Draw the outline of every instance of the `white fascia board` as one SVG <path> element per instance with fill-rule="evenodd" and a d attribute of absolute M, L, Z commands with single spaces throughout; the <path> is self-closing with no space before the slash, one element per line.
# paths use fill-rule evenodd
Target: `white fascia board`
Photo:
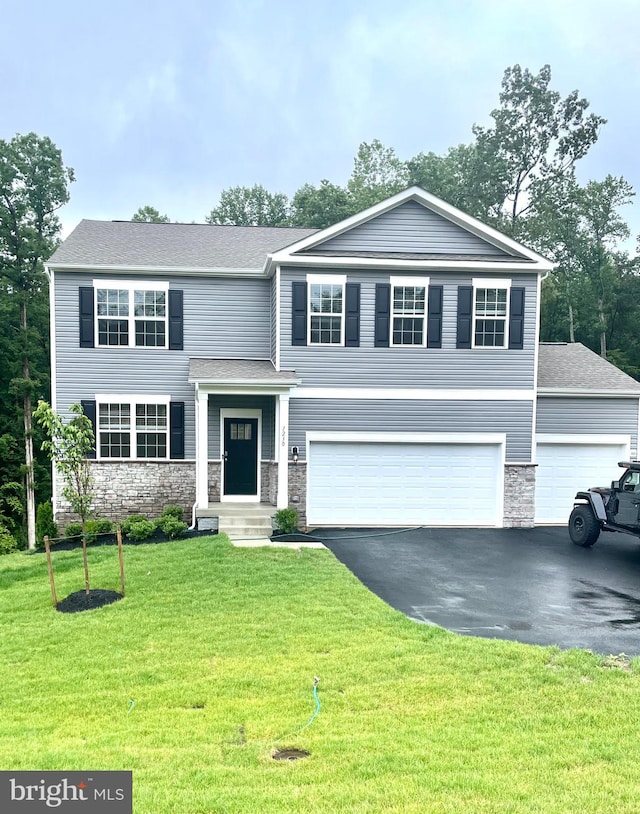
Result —
<path fill-rule="evenodd" d="M 631 398 L 640 399 L 640 392 L 637 390 L 630 391 L 618 390 L 587 390 L 579 388 L 538 388 L 538 397 L 543 398 L 561 397 L 584 398 L 608 398 L 615 399 L 622 398 L 627 399 Z"/>
<path fill-rule="evenodd" d="M 102 271 L 126 274 L 130 273 L 141 274 L 172 274 L 188 276 L 251 277 L 263 278 L 265 274 L 264 268 L 238 268 L 216 267 L 205 268 L 201 267 L 153 266 L 144 266 L 85 264 L 50 264 L 49 268 L 57 271 L 84 272 Z"/>
<path fill-rule="evenodd" d="M 521 274 L 538 274 L 547 270 L 539 265 L 529 262 L 518 262 L 517 258 L 507 262 L 491 261 L 478 261 L 435 259 L 405 259 L 337 256 L 287 255 L 277 256 L 277 262 L 281 265 L 316 268 L 341 268 L 422 271 L 443 271 L 452 270 L 501 272 L 506 275 Z"/>
<path fill-rule="evenodd" d="M 298 384 L 294 382 L 282 383 L 267 382 L 261 383 L 253 382 L 249 382 L 245 384 L 237 383 L 223 383 L 221 384 L 213 383 L 208 380 L 196 380 L 190 379 L 189 383 L 195 383 L 199 391 L 204 394 L 211 395 L 215 394 L 242 395 L 278 395 L 290 393 Z"/>
<path fill-rule="evenodd" d="M 535 437 L 536 444 L 577 445 L 630 445 L 630 435 L 624 435 L 620 434 L 616 435 L 596 434 L 542 434 L 538 433 Z"/>
<path fill-rule="evenodd" d="M 342 399 L 357 400 L 422 400 L 427 401 L 436 400 L 481 401 L 535 401 L 535 391 L 530 389 L 514 389 L 510 390 L 502 389 L 447 389 L 401 388 L 386 389 L 378 388 L 323 388 L 299 387 L 291 395 L 292 399 L 313 399 L 338 400 Z"/>
<path fill-rule="evenodd" d="M 417 433 L 399 432 L 395 433 L 387 432 L 359 432 L 307 431 L 306 436 L 307 443 L 320 442 L 346 442 L 394 443 L 453 444 L 477 444 L 504 445 L 506 441 L 506 433 L 433 433 L 423 432 Z"/>
<path fill-rule="evenodd" d="M 332 226 L 311 235 L 274 254 L 278 259 L 287 258 L 293 253 L 308 249 L 339 235 L 404 203 L 412 200 L 422 204 L 429 209 L 508 253 L 514 252 L 534 261 L 538 268 L 553 269 L 554 265 L 547 259 L 496 230 L 486 225 L 419 187 L 413 186 L 371 207 Z"/>

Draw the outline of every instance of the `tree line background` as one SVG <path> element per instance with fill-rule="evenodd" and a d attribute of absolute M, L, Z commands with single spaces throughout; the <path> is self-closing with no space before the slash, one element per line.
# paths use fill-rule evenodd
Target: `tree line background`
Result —
<path fill-rule="evenodd" d="M 597 140 L 606 119 L 589 111 L 589 102 L 575 91 L 563 97 L 551 87 L 551 68 L 546 64 L 536 74 L 516 64 L 505 71 L 496 108 L 490 113 L 488 126 L 473 125 L 471 141 L 450 147 L 443 155 L 423 151 L 405 161 L 378 140 L 359 145 L 350 177 L 344 187 L 325 179 L 317 185 L 306 183 L 291 196 L 259 186 L 226 188 L 206 218 L 208 223 L 234 225 L 327 227 L 415 184 L 552 259 L 558 266 L 542 283 L 541 336 L 542 341 L 581 341 L 635 378 L 640 378 L 640 268 L 623 211 L 635 194 L 624 178 L 611 176 L 579 183 L 576 168 Z M 31 410 L 39 398 L 50 400 L 48 285 L 43 265 L 59 242 L 60 224 L 56 212 L 67 201 L 74 171 L 64 165 L 60 151 L 48 138 L 30 134 L 0 142 L 0 553 L 3 546 L 35 544 L 36 504 L 45 504 L 51 493 L 50 464 L 41 449 L 42 439 L 31 423 Z M 135 221 L 169 222 L 170 218 L 148 204 L 132 215 Z"/>

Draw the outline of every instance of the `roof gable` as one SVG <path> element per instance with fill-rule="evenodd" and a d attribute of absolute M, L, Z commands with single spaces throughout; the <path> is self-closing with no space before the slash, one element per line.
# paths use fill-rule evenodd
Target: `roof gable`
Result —
<path fill-rule="evenodd" d="M 371 252 L 378 255 L 397 254 L 422 256 L 461 255 L 485 259 L 507 258 L 512 259 L 514 255 L 464 228 L 415 200 L 409 200 L 364 222 L 340 234 L 323 241 L 303 251 L 314 254 L 318 252 L 347 255 Z M 518 259 L 525 259 L 519 253 Z"/>
<path fill-rule="evenodd" d="M 272 255 L 268 263 L 294 262 L 298 259 L 319 264 L 337 256 L 356 263 L 358 258 L 371 258 L 373 265 L 393 262 L 420 261 L 422 265 L 458 266 L 462 260 L 471 268 L 497 268 L 507 264 L 513 269 L 544 271 L 553 270 L 553 264 L 542 256 L 415 185 L 335 225 L 319 231 Z"/>

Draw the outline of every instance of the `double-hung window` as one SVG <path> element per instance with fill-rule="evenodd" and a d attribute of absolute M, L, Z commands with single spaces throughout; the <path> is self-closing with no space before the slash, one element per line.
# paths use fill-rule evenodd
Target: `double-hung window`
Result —
<path fill-rule="evenodd" d="M 309 275 L 307 279 L 308 285 L 308 345 L 344 345 L 344 335 L 345 321 L 344 317 L 346 276 L 331 276 Z"/>
<path fill-rule="evenodd" d="M 392 317 L 391 346 L 412 346 L 425 347 L 427 335 L 425 322 L 426 316 L 427 295 L 429 284 L 428 278 L 391 278 L 392 291 L 391 296 Z"/>
<path fill-rule="evenodd" d="M 101 346 L 146 347 L 167 348 L 168 284 L 162 283 L 107 281 L 94 281 L 96 317 L 96 345 Z"/>
<path fill-rule="evenodd" d="M 99 459 L 166 459 L 168 455 L 168 420 L 169 396 L 132 396 L 102 395 L 97 397 L 97 450 Z"/>
<path fill-rule="evenodd" d="M 507 348 L 508 339 L 510 281 L 502 279 L 486 279 L 478 278 L 473 280 L 474 297 L 473 302 L 473 347 Z"/>

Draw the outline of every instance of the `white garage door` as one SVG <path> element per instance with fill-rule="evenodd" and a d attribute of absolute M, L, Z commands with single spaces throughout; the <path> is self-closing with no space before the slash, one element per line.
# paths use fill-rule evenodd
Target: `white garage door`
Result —
<path fill-rule="evenodd" d="M 625 436 L 602 437 L 602 443 L 595 443 L 587 437 L 566 436 L 551 441 L 540 435 L 537 441 L 536 498 L 535 523 L 567 523 L 576 493 L 594 486 L 609 486 L 611 481 L 620 477 L 622 471 L 617 465 L 618 461 L 629 459 L 629 438 Z"/>
<path fill-rule="evenodd" d="M 469 444 L 435 443 L 400 443 L 323 441 L 309 442 L 307 517 L 309 525 L 337 525 L 370 526 L 383 525 L 502 526 L 502 500 L 503 480 L 502 447 L 498 442 Z"/>

